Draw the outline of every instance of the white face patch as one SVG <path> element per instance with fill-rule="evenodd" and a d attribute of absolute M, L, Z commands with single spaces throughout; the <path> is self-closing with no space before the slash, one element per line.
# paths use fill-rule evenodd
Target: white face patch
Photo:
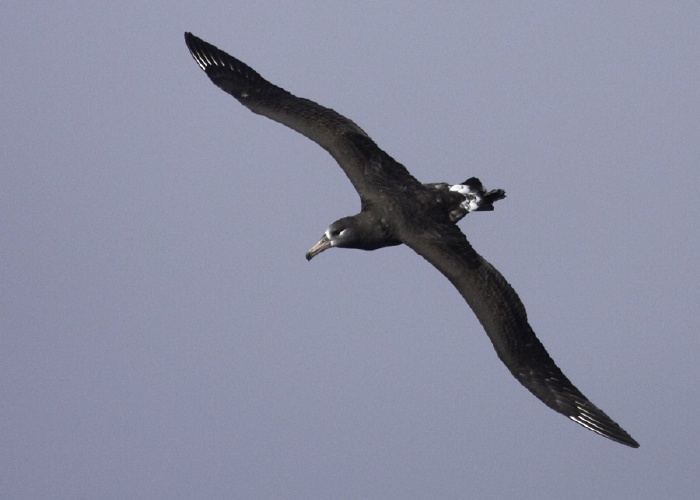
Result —
<path fill-rule="evenodd" d="M 336 245 L 336 243 L 335 239 L 331 237 L 331 230 L 329 227 L 324 234 L 326 238 L 329 240 L 331 248 L 332 247 Z"/>

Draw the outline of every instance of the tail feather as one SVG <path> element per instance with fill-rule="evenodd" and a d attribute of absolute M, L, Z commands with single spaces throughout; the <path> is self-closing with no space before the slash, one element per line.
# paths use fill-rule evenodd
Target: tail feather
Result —
<path fill-rule="evenodd" d="M 463 195 L 465 199 L 458 209 L 454 210 L 451 214 L 451 218 L 455 221 L 459 220 L 467 214 L 476 211 L 490 211 L 494 210 L 493 203 L 506 197 L 505 191 L 501 189 L 491 190 L 487 191 L 479 179 L 475 177 L 471 177 L 461 184 L 450 186 L 450 191 L 455 191 Z"/>

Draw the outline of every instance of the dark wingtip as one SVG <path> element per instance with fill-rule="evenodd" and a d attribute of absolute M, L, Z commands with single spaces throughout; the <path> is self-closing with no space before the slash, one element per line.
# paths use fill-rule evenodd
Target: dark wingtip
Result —
<path fill-rule="evenodd" d="M 202 47 L 207 43 L 202 40 L 190 32 L 184 32 L 184 38 L 187 46 L 192 53 L 197 47 Z"/>
<path fill-rule="evenodd" d="M 586 428 L 600 435 L 618 443 L 634 448 L 639 448 L 641 445 L 616 423 L 600 410 L 596 408 L 594 413 L 582 413 L 568 417 L 573 421 Z"/>

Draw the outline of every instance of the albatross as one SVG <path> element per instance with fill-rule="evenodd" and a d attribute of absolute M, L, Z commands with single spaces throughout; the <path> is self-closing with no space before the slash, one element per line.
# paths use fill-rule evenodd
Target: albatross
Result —
<path fill-rule="evenodd" d="M 437 183 L 423 184 L 411 175 L 406 168 L 377 146 L 367 133 L 351 120 L 332 110 L 307 99 L 298 97 L 266 80 L 246 64 L 190 33 L 185 33 L 185 41 L 193 58 L 214 84 L 231 95 L 251 111 L 285 125 L 310 139 L 326 150 L 338 163 L 360 196 L 361 209 L 358 214 L 341 218 L 330 225 L 321 238 L 306 254 L 307 261 L 331 247 L 370 250 L 403 244 L 415 251 L 444 275 L 468 303 L 489 337 L 499 358 L 520 383 L 547 406 L 593 432 L 617 442 L 635 448 L 640 446 L 631 436 L 579 391 L 556 365 L 536 336 L 528 321 L 525 308 L 519 297 L 500 272 L 475 251 L 456 223 L 472 211 L 493 211 L 493 203 L 505 197 L 503 189 L 487 190 L 477 178 L 473 177 L 460 184 Z"/>

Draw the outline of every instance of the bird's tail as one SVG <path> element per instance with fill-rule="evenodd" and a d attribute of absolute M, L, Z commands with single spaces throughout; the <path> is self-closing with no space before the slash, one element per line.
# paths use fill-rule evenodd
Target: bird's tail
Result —
<path fill-rule="evenodd" d="M 505 191 L 501 189 L 490 190 L 486 190 L 479 179 L 475 177 L 471 177 L 462 183 L 450 186 L 449 190 L 457 192 L 466 198 L 459 208 L 451 213 L 452 220 L 459 220 L 467 214 L 476 211 L 492 211 L 494 208 L 493 203 L 506 197 Z"/>

